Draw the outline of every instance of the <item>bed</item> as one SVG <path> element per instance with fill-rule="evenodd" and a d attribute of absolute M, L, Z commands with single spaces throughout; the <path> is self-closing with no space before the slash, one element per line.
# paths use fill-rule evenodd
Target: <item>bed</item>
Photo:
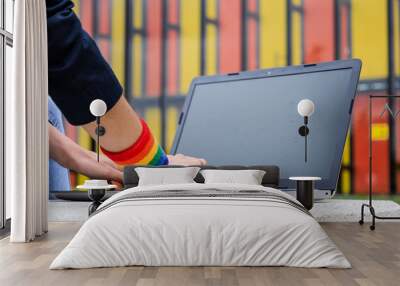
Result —
<path fill-rule="evenodd" d="M 128 188 L 106 200 L 84 224 L 72 240 L 50 265 L 50 269 L 109 267 L 140 265 L 149 266 L 275 266 L 348 268 L 352 266 L 313 217 L 302 205 L 291 196 L 272 187 L 279 179 L 279 168 L 271 166 L 261 166 L 268 171 L 263 179 L 263 185 L 227 184 L 203 184 L 200 177 L 196 177 L 196 183 L 144 186 L 137 186 L 137 175 L 132 168 L 126 168 L 124 180 Z"/>

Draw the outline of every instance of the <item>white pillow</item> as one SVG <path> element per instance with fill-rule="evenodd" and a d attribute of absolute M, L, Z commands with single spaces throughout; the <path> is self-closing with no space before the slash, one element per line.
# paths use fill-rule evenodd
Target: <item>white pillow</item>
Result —
<path fill-rule="evenodd" d="M 266 172 L 261 170 L 219 170 L 207 169 L 200 172 L 204 178 L 206 184 L 211 183 L 227 183 L 240 184 L 257 185 L 261 185 L 264 176 Z"/>
<path fill-rule="evenodd" d="M 195 183 L 193 179 L 195 178 L 200 169 L 199 167 L 193 167 L 171 168 L 149 168 L 139 167 L 134 169 L 138 175 L 139 179 L 138 186 L 158 185 L 169 184 L 174 184 Z"/>

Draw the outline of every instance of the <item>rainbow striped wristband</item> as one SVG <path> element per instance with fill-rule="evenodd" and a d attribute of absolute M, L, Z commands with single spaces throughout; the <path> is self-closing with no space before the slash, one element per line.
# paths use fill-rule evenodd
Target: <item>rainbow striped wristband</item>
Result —
<path fill-rule="evenodd" d="M 108 151 L 101 147 L 102 152 L 108 157 L 116 163 L 123 166 L 130 165 L 151 165 L 155 166 L 162 165 L 168 165 L 168 158 L 165 153 L 152 134 L 151 131 L 144 120 L 141 118 L 142 131 L 139 137 L 134 144 L 130 147 L 122 151 L 118 152 L 112 152 Z"/>

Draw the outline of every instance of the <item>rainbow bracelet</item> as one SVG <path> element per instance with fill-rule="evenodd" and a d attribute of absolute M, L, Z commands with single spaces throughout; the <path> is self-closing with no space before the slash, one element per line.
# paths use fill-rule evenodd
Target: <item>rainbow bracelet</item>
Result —
<path fill-rule="evenodd" d="M 123 166 L 130 165 L 151 165 L 155 166 L 162 165 L 168 165 L 168 158 L 165 153 L 152 134 L 151 131 L 144 120 L 141 118 L 142 131 L 139 137 L 134 144 L 130 147 L 122 151 L 118 152 L 114 152 L 108 151 L 101 147 L 102 152 L 108 157 L 116 163 Z"/>

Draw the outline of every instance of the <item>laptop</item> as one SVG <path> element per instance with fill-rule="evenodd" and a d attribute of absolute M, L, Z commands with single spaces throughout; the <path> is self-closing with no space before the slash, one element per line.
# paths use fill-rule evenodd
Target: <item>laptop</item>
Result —
<path fill-rule="evenodd" d="M 280 169 L 280 189 L 290 192 L 295 191 L 295 182 L 288 180 L 293 176 L 313 176 L 322 177 L 321 181 L 316 182 L 315 199 L 331 198 L 335 193 L 338 181 L 345 142 L 348 131 L 361 68 L 361 61 L 357 59 L 321 63 L 233 73 L 222 75 L 197 77 L 193 80 L 178 122 L 178 127 L 171 152 L 173 154 L 180 153 L 207 159 L 209 165 L 277 165 Z M 308 152 L 308 161 L 304 160 L 304 137 L 300 136 L 298 130 L 303 124 L 303 118 L 298 114 L 297 105 L 301 99 L 311 99 L 316 107 L 309 119 Z"/>

